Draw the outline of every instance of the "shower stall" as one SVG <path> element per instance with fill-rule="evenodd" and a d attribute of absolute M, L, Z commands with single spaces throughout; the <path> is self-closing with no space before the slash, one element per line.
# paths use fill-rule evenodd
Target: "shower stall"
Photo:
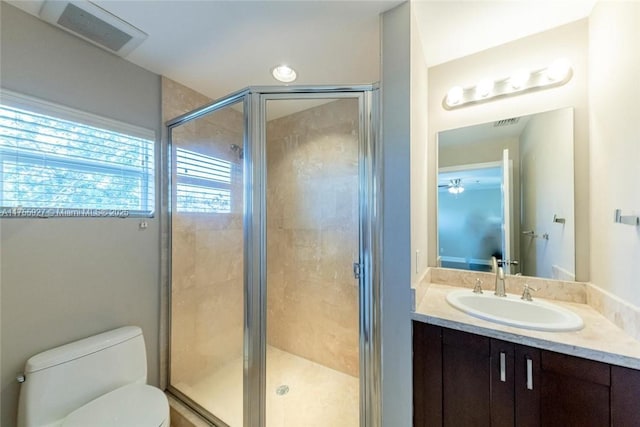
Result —
<path fill-rule="evenodd" d="M 165 193 L 168 197 L 170 290 L 169 391 L 215 425 L 238 427 L 330 426 L 335 427 L 378 426 L 380 422 L 379 257 L 379 179 L 377 147 L 377 87 L 367 85 L 346 87 L 251 87 L 168 121 L 167 176 Z"/>

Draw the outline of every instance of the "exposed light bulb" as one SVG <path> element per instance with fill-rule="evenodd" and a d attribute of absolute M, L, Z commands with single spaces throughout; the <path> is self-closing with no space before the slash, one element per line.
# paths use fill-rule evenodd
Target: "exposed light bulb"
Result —
<path fill-rule="evenodd" d="M 548 80 L 555 82 L 564 80 L 567 76 L 571 70 L 571 66 L 570 62 L 566 59 L 562 58 L 555 61 L 546 69 L 545 73 Z"/>
<path fill-rule="evenodd" d="M 494 85 L 493 81 L 486 79 L 485 80 L 481 80 L 476 86 L 476 98 L 480 99 L 481 98 L 486 98 L 490 94 L 493 89 Z"/>
<path fill-rule="evenodd" d="M 509 80 L 510 87 L 514 90 L 518 90 L 523 88 L 529 80 L 532 74 L 527 70 L 523 69 L 519 69 L 514 72 L 511 76 Z"/>
<path fill-rule="evenodd" d="M 462 87 L 458 86 L 456 86 L 451 88 L 448 92 L 446 100 L 447 105 L 452 106 L 459 104 L 462 101 L 464 92 Z"/>
<path fill-rule="evenodd" d="M 297 77 L 296 71 L 292 68 L 286 65 L 280 65 L 272 68 L 272 74 L 275 79 L 282 82 L 287 83 L 293 82 Z"/>

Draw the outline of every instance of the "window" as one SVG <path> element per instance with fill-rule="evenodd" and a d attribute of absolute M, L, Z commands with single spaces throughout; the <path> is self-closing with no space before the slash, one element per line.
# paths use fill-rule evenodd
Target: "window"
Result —
<path fill-rule="evenodd" d="M 178 212 L 219 213 L 231 213 L 231 191 L 232 163 L 227 161 L 180 148 L 176 148 L 176 208 Z"/>
<path fill-rule="evenodd" d="M 4 91 L 0 110 L 0 208 L 2 217 L 14 217 L 37 216 L 41 217 L 70 216 L 152 216 L 155 202 L 154 183 L 154 136 L 153 132 L 18 95 L 8 95 Z M 18 107 L 10 100 L 17 100 Z"/>

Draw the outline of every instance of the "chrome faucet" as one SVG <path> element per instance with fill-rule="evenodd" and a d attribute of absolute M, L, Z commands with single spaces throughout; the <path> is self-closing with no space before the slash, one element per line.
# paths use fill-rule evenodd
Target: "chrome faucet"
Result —
<path fill-rule="evenodd" d="M 495 285 L 495 290 L 494 295 L 501 297 L 506 297 L 505 274 L 502 266 L 498 266 L 498 261 L 496 257 L 491 257 L 492 267 L 492 271 L 496 272 Z"/>

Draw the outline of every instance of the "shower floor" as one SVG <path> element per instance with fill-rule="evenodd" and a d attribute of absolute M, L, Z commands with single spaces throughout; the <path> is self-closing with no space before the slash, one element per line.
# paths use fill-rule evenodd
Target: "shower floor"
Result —
<path fill-rule="evenodd" d="M 359 379 L 273 347 L 267 346 L 266 427 L 321 427 L 359 427 Z M 221 368 L 204 376 L 198 381 L 190 384 L 182 383 L 174 384 L 178 389 L 232 427 L 243 427 L 242 385 L 242 356 Z M 284 394 L 277 393 L 278 389 L 286 384 L 288 391 Z"/>

